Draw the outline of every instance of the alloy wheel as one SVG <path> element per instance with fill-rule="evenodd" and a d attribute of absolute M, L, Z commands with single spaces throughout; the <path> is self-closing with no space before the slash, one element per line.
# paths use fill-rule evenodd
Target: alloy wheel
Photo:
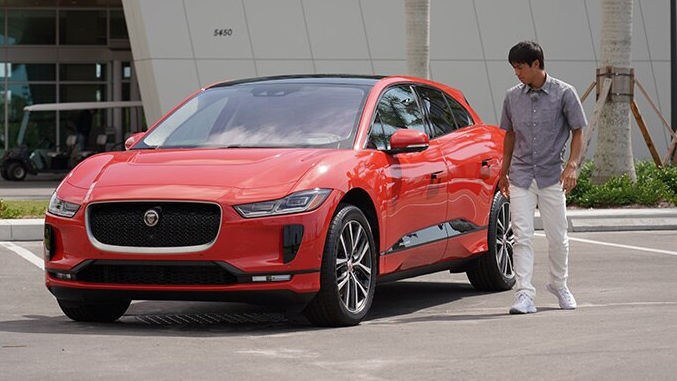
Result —
<path fill-rule="evenodd" d="M 496 263 L 498 266 L 499 270 L 506 278 L 510 279 L 514 277 L 513 260 L 513 248 L 515 241 L 514 235 L 510 218 L 510 204 L 506 202 L 502 205 L 497 217 L 496 232 L 496 245 L 495 249 L 496 257 Z"/>
<path fill-rule="evenodd" d="M 357 221 L 351 219 L 343 228 L 339 238 L 338 248 L 336 258 L 336 277 L 339 296 L 342 303 L 347 310 L 352 313 L 360 313 L 365 307 L 372 284 L 372 276 L 373 266 L 369 239 L 362 225 Z"/>

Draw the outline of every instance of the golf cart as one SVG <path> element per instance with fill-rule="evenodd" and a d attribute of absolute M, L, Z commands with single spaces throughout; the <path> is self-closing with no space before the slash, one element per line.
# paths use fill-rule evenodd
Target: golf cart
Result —
<path fill-rule="evenodd" d="M 25 141 L 29 123 L 32 113 L 49 111 L 61 112 L 123 108 L 133 108 L 142 107 L 142 101 L 116 101 L 114 102 L 84 102 L 72 103 L 38 104 L 24 107 L 24 112 L 17 138 L 17 147 L 7 150 L 4 154 L 0 163 L 0 174 L 5 180 L 19 181 L 23 180 L 27 174 L 50 173 L 66 173 L 81 161 L 96 153 L 113 150 L 120 150 L 124 149 L 122 142 L 117 143 L 110 143 L 106 133 L 96 135 L 96 148 L 92 149 L 81 150 L 77 141 L 78 137 L 74 132 L 67 135 L 64 144 L 55 146 L 46 137 L 42 137 L 41 141 L 30 148 Z"/>

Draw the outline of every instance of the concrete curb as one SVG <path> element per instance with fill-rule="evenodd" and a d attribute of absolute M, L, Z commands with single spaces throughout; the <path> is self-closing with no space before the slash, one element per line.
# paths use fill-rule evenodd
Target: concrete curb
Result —
<path fill-rule="evenodd" d="M 567 213 L 569 232 L 593 232 L 643 230 L 677 230 L 677 208 L 660 208 L 658 209 L 570 209 Z M 0 241 L 34 241 L 43 239 L 44 219 L 0 219 Z M 541 216 L 537 210 L 535 218 L 535 230 L 543 230 Z"/>
<path fill-rule="evenodd" d="M 42 240 L 44 235 L 43 231 L 44 229 L 44 219 L 0 219 L 0 241 L 29 241 Z"/>
<path fill-rule="evenodd" d="M 677 208 L 658 208 L 656 209 L 572 209 L 567 211 L 568 227 L 570 232 L 592 232 L 642 230 L 677 230 Z M 535 220 L 535 228 L 538 230 L 543 230 L 541 216 L 537 210 Z"/>

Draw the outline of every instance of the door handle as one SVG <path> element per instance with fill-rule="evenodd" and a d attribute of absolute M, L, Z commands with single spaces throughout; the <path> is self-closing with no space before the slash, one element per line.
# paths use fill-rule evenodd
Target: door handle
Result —
<path fill-rule="evenodd" d="M 483 159 L 481 163 L 480 174 L 480 178 L 483 179 L 489 179 L 491 174 L 491 172 L 490 168 L 493 162 L 493 159 Z"/>
<path fill-rule="evenodd" d="M 431 179 L 434 180 L 439 179 L 441 178 L 444 171 L 440 170 L 441 171 L 436 171 L 431 173 Z"/>

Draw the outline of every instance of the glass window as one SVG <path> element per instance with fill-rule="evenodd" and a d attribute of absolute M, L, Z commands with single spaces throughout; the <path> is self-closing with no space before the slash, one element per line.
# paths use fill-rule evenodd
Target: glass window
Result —
<path fill-rule="evenodd" d="M 52 103 L 56 102 L 56 85 L 39 85 L 27 84 L 25 85 L 9 85 L 7 96 L 8 100 L 9 142 L 9 147 L 15 147 L 17 144 L 17 138 L 24 113 L 24 107 L 28 105 L 44 103 Z M 54 148 L 56 143 L 56 112 L 32 112 L 28 123 L 24 138 L 20 143 L 25 144 L 31 148 Z"/>
<path fill-rule="evenodd" d="M 468 111 L 459 103 L 450 96 L 446 95 L 445 98 L 446 98 L 452 111 L 455 120 L 459 129 L 474 124 L 474 122 Z"/>
<path fill-rule="evenodd" d="M 106 81 L 106 64 L 96 63 L 91 64 L 60 64 L 60 81 Z"/>
<path fill-rule="evenodd" d="M 144 144 L 149 147 L 230 147 L 235 146 L 258 147 L 281 147 L 352 148 L 356 128 L 368 89 L 364 87 L 315 83 L 259 83 L 255 82 L 210 89 L 199 94 L 169 116 L 145 138 Z"/>
<path fill-rule="evenodd" d="M 106 84 L 60 84 L 60 102 L 64 103 L 67 102 L 85 102 L 106 101 Z"/>
<path fill-rule="evenodd" d="M 409 86 L 396 86 L 388 89 L 381 97 L 377 106 L 376 117 L 370 133 L 369 147 L 379 149 L 390 149 L 389 139 L 397 129 L 404 128 L 412 128 L 426 133 L 423 122 L 422 114 L 419 108 L 414 94 Z"/>
<path fill-rule="evenodd" d="M 8 34 L 7 39 L 9 44 L 14 45 L 56 45 L 56 10 L 9 10 L 7 13 L 7 28 Z"/>
<path fill-rule="evenodd" d="M 59 11 L 59 34 L 60 44 L 65 45 L 107 45 L 107 23 L 105 10 L 71 10 L 63 11 Z"/>
<path fill-rule="evenodd" d="M 123 10 L 110 10 L 110 39 L 128 39 L 128 34 Z"/>
<path fill-rule="evenodd" d="M 7 63 L 7 67 L 6 71 L 9 81 L 23 82 L 32 81 L 56 81 L 56 64 L 31 64 Z M 3 67 L 2 72 L 0 77 L 4 77 L 5 71 Z"/>
<path fill-rule="evenodd" d="M 452 131 L 456 128 L 456 125 L 448 105 L 440 91 L 435 89 L 424 87 L 417 87 L 417 91 L 419 94 L 422 104 L 422 108 L 427 111 L 428 117 L 430 121 L 432 130 L 431 133 L 433 138 L 444 135 Z"/>
<path fill-rule="evenodd" d="M 122 62 L 121 69 L 122 67 L 122 78 L 127 80 L 131 79 L 132 70 L 131 63 L 129 62 Z"/>
<path fill-rule="evenodd" d="M 0 23 L 3 27 L 0 28 L 0 44 L 4 45 L 7 41 L 7 39 L 5 35 L 5 27 L 4 29 L 5 20 L 4 15 L 5 17 L 5 11 L 2 9 L 0 9 L 0 19 L 2 22 Z"/>

